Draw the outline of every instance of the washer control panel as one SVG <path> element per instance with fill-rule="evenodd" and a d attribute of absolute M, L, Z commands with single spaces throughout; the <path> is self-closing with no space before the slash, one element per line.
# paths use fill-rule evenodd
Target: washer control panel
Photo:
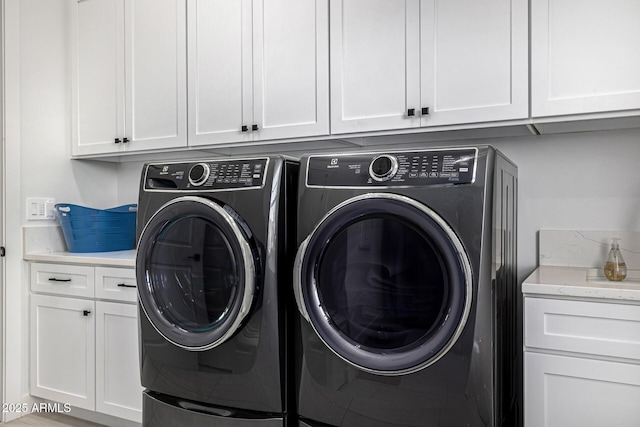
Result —
<path fill-rule="evenodd" d="M 147 165 L 144 184 L 145 190 L 163 190 L 167 191 L 174 190 L 204 191 L 259 187 L 263 187 L 268 159 L 262 158 L 260 159 L 223 160 L 217 160 L 182 163 L 155 163 Z"/>
<path fill-rule="evenodd" d="M 478 151 L 477 148 L 451 148 L 420 151 L 380 153 L 362 153 L 310 156 L 308 160 L 308 170 L 306 180 L 307 186 L 314 187 L 338 187 L 415 186 L 474 183 Z"/>

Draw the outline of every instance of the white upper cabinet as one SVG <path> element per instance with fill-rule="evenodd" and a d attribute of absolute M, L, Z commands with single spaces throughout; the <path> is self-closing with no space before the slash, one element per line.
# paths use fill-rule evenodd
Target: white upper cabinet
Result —
<path fill-rule="evenodd" d="M 329 134 L 328 89 L 328 0 L 188 0 L 189 145 L 200 145 L 293 137 L 324 135 Z"/>
<path fill-rule="evenodd" d="M 72 150 L 74 155 L 84 154 L 116 152 L 121 151 L 122 144 L 113 143 L 118 137 L 121 141 L 125 133 L 124 122 L 125 118 L 124 53 L 124 2 L 113 0 L 71 0 L 70 13 L 71 34 L 72 48 L 71 52 L 72 62 Z"/>
<path fill-rule="evenodd" d="M 636 0 L 615 0 L 607 1 L 585 0 L 531 0 L 532 23 L 531 32 L 532 64 L 531 83 L 532 117 L 542 117 L 589 113 L 612 112 L 640 109 L 640 2 Z"/>
<path fill-rule="evenodd" d="M 332 133 L 339 133 L 416 127 L 420 125 L 420 117 L 416 111 L 420 104 L 420 0 L 333 0 L 330 5 L 331 105 L 331 123 Z M 408 110 L 413 108 L 413 114 Z"/>
<path fill-rule="evenodd" d="M 186 146 L 186 19 L 185 0 L 71 0 L 70 10 L 72 74 L 72 155 L 85 155 Z"/>
<path fill-rule="evenodd" d="M 421 15 L 422 65 L 421 108 L 429 108 L 429 114 L 422 115 L 422 126 L 486 122 L 528 118 L 528 1 L 519 0 L 432 0 L 422 3 Z"/>
<path fill-rule="evenodd" d="M 526 0 L 481 0 L 331 0 L 331 83 L 332 133 L 408 128 L 426 126 L 462 124 L 528 118 L 528 8 Z"/>
<path fill-rule="evenodd" d="M 241 132 L 242 125 L 251 125 L 252 81 L 251 66 L 243 66 L 244 62 L 251 63 L 251 0 L 193 0 L 188 2 L 188 39 L 189 143 L 194 145 L 233 141 L 250 140 L 250 132 Z"/>
<path fill-rule="evenodd" d="M 125 14 L 125 38 L 126 118 L 125 136 L 130 139 L 127 149 L 138 150 L 185 146 L 187 142 L 186 103 L 186 0 L 127 0 Z"/>

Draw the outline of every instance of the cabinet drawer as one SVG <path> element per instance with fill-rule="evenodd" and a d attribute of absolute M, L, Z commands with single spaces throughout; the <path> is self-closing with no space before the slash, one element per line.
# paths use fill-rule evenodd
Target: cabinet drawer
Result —
<path fill-rule="evenodd" d="M 94 298 L 94 268 L 89 266 L 70 265 L 62 264 L 31 263 L 31 290 L 34 292 L 41 292 L 73 296 Z"/>
<path fill-rule="evenodd" d="M 608 303 L 529 298 L 525 298 L 525 346 L 532 347 L 640 360 L 640 306 Z"/>
<path fill-rule="evenodd" d="M 96 282 L 95 297 L 98 298 L 129 302 L 137 302 L 137 292 L 135 274 L 135 270 L 130 268 L 95 267 L 95 278 Z"/>

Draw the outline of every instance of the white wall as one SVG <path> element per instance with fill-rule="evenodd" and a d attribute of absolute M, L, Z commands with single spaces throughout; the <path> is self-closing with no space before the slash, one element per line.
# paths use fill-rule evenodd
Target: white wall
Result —
<path fill-rule="evenodd" d="M 640 135 L 640 129 L 566 134 L 534 137 L 511 141 L 494 141 L 494 145 L 519 166 L 519 206 L 518 247 L 519 277 L 522 281 L 537 265 L 537 231 L 541 229 L 590 230 L 640 230 Z"/>
<path fill-rule="evenodd" d="M 54 197 L 57 202 L 72 203 L 101 208 L 115 206 L 117 198 L 116 165 L 105 162 L 70 161 L 70 85 L 67 0 L 20 0 L 21 56 L 20 60 L 21 86 L 21 134 L 20 143 L 22 155 L 20 180 L 23 200 L 27 197 Z M 24 224 L 33 225 L 37 224 L 24 220 Z M 25 209 L 24 200 L 20 209 Z"/>
<path fill-rule="evenodd" d="M 103 162 L 82 162 L 70 160 L 70 86 L 67 0 L 5 0 L 5 55 L 6 59 L 5 94 L 7 124 L 5 145 L 7 166 L 6 183 L 6 240 L 7 250 L 4 314 L 5 348 L 5 394 L 2 401 L 17 403 L 28 397 L 28 272 L 22 259 L 21 227 L 25 225 L 51 224 L 52 221 L 29 221 L 25 219 L 27 197 L 53 197 L 58 201 L 98 207 L 113 207 L 117 201 L 117 165 Z M 20 414 L 4 414 L 9 420 Z"/>
<path fill-rule="evenodd" d="M 138 192 L 140 184 L 141 173 L 143 168 L 144 162 L 124 162 L 119 165 L 118 172 L 118 185 L 117 189 L 118 195 L 118 204 L 137 203 L 138 201 Z"/>

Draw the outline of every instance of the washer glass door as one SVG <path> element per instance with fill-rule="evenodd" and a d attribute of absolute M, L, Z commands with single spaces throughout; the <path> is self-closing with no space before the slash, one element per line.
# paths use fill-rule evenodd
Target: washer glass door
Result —
<path fill-rule="evenodd" d="M 297 272 L 296 296 L 301 311 L 328 347 L 344 360 L 365 371 L 389 375 L 409 373 L 433 364 L 451 348 L 461 333 L 467 319 L 471 300 L 471 268 L 462 244 L 443 219 L 425 206 L 405 197 L 391 194 L 366 194 L 346 201 L 326 215 L 299 250 L 296 264 Z"/>
<path fill-rule="evenodd" d="M 206 350 L 221 344 L 236 331 L 249 311 L 255 289 L 255 263 L 246 226 L 230 208 L 200 197 L 187 196 L 175 199 L 162 207 L 147 223 L 141 235 L 137 251 L 136 268 L 140 304 L 149 320 L 160 334 L 178 346 L 195 350 Z"/>

